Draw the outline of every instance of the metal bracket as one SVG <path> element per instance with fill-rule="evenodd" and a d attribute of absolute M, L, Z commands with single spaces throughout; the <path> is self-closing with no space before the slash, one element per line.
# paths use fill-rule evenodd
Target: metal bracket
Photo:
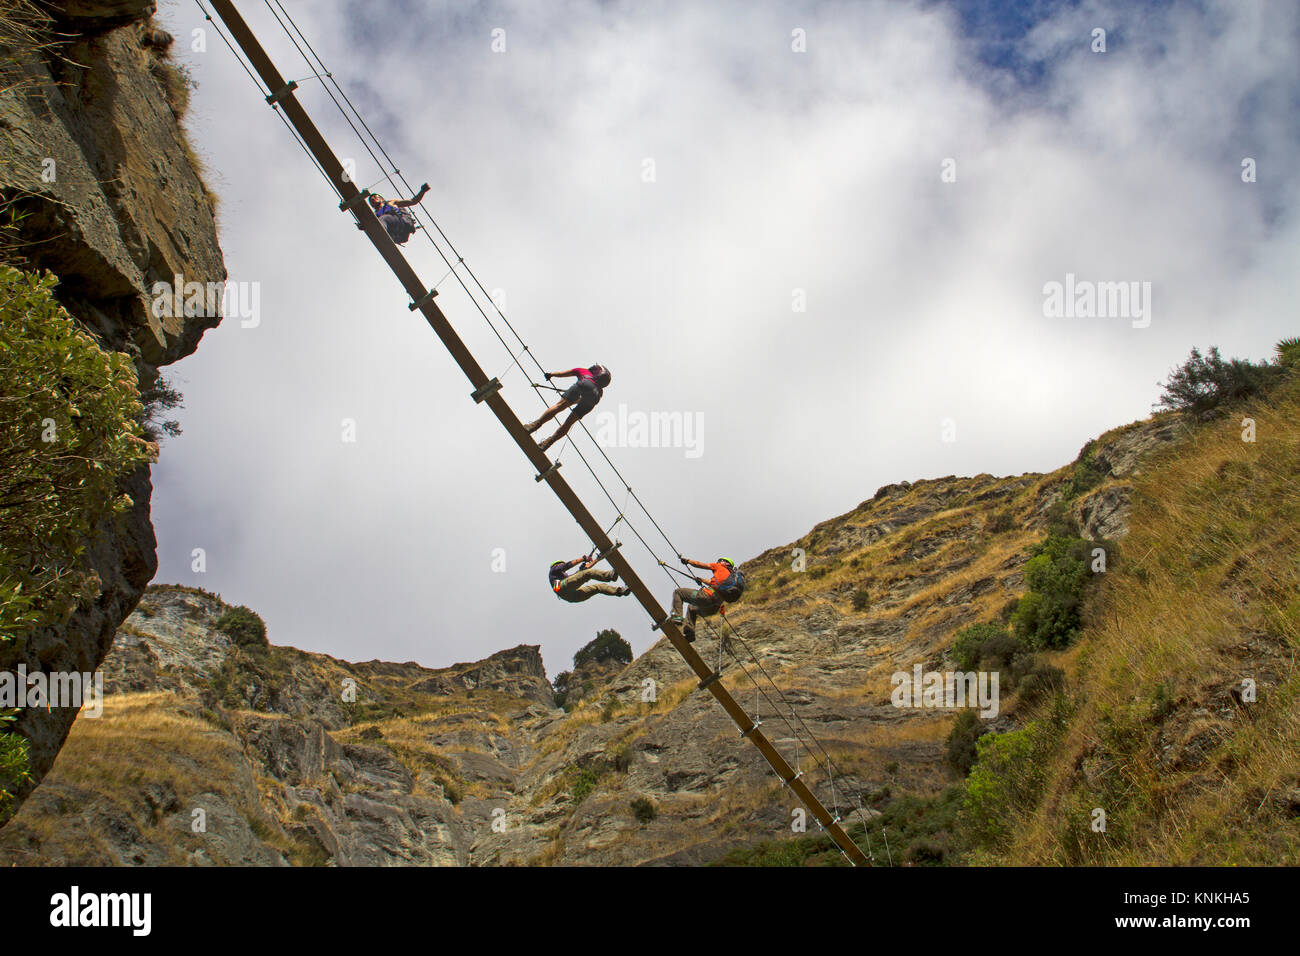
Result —
<path fill-rule="evenodd" d="M 621 541 L 615 541 L 610 548 L 602 552 L 596 559 L 597 562 L 603 560 L 611 554 L 621 548 Z"/>
<path fill-rule="evenodd" d="M 502 388 L 502 383 L 495 377 L 470 394 L 476 404 L 480 403 Z"/>
<path fill-rule="evenodd" d="M 663 629 L 661 628 L 666 624 L 671 620 L 671 614 L 662 620 L 652 625 L 651 632 Z"/>
<path fill-rule="evenodd" d="M 722 676 L 720 672 L 715 671 L 707 678 L 699 682 L 698 689 L 706 689 L 720 680 Z"/>
<path fill-rule="evenodd" d="M 289 81 L 285 86 L 269 95 L 265 97 L 266 101 L 274 108 L 278 102 L 298 88 L 297 81 Z"/>
<path fill-rule="evenodd" d="M 784 786 L 788 787 L 803 776 L 803 771 L 801 770 L 788 780 L 784 780 L 783 783 Z"/>
<path fill-rule="evenodd" d="M 752 725 L 748 730 L 740 731 L 740 736 L 747 738 L 762 725 L 762 720 L 755 720 Z"/>
<path fill-rule="evenodd" d="M 340 210 L 345 212 L 350 211 L 353 206 L 359 203 L 364 203 L 372 193 L 367 189 L 363 189 L 355 196 L 350 199 L 342 201 L 338 204 Z"/>
<path fill-rule="evenodd" d="M 557 460 L 551 464 L 549 468 L 535 476 L 535 482 L 540 482 L 547 478 L 552 474 L 555 473 L 562 463 Z"/>
<path fill-rule="evenodd" d="M 412 301 L 408 306 L 409 311 L 416 311 L 433 300 L 438 294 L 436 289 L 431 289 L 419 298 Z"/>

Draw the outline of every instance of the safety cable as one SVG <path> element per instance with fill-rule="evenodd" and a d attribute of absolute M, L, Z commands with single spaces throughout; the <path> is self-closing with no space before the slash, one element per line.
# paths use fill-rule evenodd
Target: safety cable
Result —
<path fill-rule="evenodd" d="M 338 92 L 384 158 L 393 169 L 393 175 L 398 176 L 407 192 L 415 192 L 402 174 L 374 132 L 338 82 L 297 25 L 293 18 L 283 6 L 280 0 L 263 0 L 281 28 L 289 37 L 295 48 L 304 59 L 310 69 L 315 69 L 310 58 L 303 51 L 302 46 L 306 47 L 329 82 Z M 590 433 L 585 424 L 580 421 L 578 424 L 591 440 L 605 461 L 621 482 L 628 490 L 642 511 L 655 527 L 659 534 L 678 557 L 682 556 L 679 550 L 633 490 L 620 471 Z M 494 310 L 520 345 L 525 345 L 524 341 L 512 324 L 470 267 L 466 264 L 465 269 L 478 289 L 491 304 Z M 464 264 L 464 259 L 431 213 L 419 206 L 419 211 L 412 214 L 419 220 L 421 212 L 427 215 L 430 222 L 451 251 L 458 264 Z M 330 98 L 353 130 L 358 135 L 367 151 L 381 169 L 385 168 L 335 97 L 330 93 Z M 468 296 L 485 320 L 492 324 L 486 312 L 458 274 L 458 280 Z M 441 249 L 426 230 L 428 236 L 435 249 L 448 265 L 452 265 Z M 292 33 L 272 7 L 272 1 L 292 27 Z M 544 373 L 544 369 L 538 360 L 530 354 L 539 371 Z M 494 334 L 501 340 L 499 332 L 492 326 Z M 302 45 L 293 37 L 294 32 L 302 41 Z M 391 177 L 387 177 L 391 183 Z"/>

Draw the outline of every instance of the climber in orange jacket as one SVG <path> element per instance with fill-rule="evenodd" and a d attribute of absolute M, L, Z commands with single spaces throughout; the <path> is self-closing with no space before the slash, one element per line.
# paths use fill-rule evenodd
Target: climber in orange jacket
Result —
<path fill-rule="evenodd" d="M 689 642 L 695 641 L 695 625 L 697 617 L 708 617 L 724 611 L 725 604 L 737 601 L 742 596 L 745 584 L 744 576 L 731 559 L 724 557 L 713 563 L 703 563 L 682 557 L 681 561 L 683 565 L 713 572 L 712 578 L 707 582 L 696 576 L 699 588 L 681 588 L 674 590 L 670 621 L 683 626 L 683 634 Z M 683 622 L 684 605 L 691 606 Z"/>

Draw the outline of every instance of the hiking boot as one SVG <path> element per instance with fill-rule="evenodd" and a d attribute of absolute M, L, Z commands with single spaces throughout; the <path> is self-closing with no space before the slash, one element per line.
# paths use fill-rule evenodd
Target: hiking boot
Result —
<path fill-rule="evenodd" d="M 540 428 L 542 423 L 539 421 L 535 421 L 524 425 L 524 429 L 527 433 L 531 434 Z"/>
<path fill-rule="evenodd" d="M 688 643 L 694 643 L 696 639 L 694 629 L 683 629 L 683 635 Z"/>
<path fill-rule="evenodd" d="M 679 614 L 671 614 L 667 620 L 672 623 L 679 625 L 683 625 L 683 617 Z"/>

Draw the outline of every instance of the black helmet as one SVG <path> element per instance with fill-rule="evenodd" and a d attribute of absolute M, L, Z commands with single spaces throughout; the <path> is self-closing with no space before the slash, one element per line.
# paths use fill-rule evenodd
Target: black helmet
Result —
<path fill-rule="evenodd" d="M 608 369 L 601 365 L 591 365 L 588 370 L 594 378 L 597 384 L 602 388 L 607 387 L 611 381 L 611 375 Z"/>

